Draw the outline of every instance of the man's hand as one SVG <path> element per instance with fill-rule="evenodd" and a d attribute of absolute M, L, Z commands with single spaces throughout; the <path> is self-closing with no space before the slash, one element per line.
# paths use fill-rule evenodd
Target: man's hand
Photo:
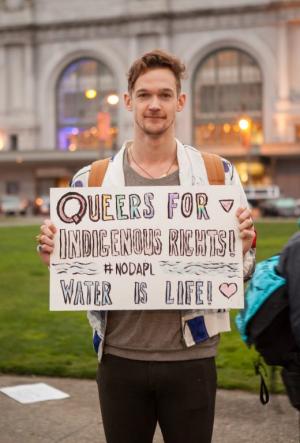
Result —
<path fill-rule="evenodd" d="M 54 247 L 54 236 L 56 232 L 56 228 L 52 222 L 51 221 L 51 220 L 46 219 L 45 221 L 44 219 L 44 223 L 40 228 L 40 233 L 37 237 L 38 241 L 38 251 L 41 258 L 44 263 L 48 266 L 49 266 L 50 262 L 50 255 L 53 251 Z"/>
<path fill-rule="evenodd" d="M 243 247 L 243 255 L 247 254 L 246 253 L 251 247 L 256 235 L 254 228 L 253 219 L 252 221 L 251 211 L 247 208 L 245 208 L 239 207 L 236 213 L 239 222 L 240 238 L 242 239 Z"/>

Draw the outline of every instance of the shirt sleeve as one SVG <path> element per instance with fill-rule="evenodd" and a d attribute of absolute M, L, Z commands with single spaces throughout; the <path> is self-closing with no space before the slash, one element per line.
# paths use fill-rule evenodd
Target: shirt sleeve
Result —
<path fill-rule="evenodd" d="M 89 174 L 91 167 L 91 165 L 88 165 L 79 170 L 73 177 L 70 183 L 70 187 L 87 187 L 88 185 L 88 180 Z"/>

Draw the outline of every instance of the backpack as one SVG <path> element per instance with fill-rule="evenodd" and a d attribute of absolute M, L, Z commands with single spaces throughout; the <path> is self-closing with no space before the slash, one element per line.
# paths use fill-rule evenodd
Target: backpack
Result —
<path fill-rule="evenodd" d="M 257 264 L 255 271 L 245 293 L 245 307 L 236 317 L 236 325 L 240 333 L 243 340 L 249 347 L 253 345 L 268 365 L 283 367 L 282 376 L 288 395 L 293 406 L 300 410 L 300 371 L 298 376 L 294 374 L 293 365 L 297 366 L 300 361 L 300 356 L 291 327 L 289 313 L 289 307 L 286 281 L 284 277 L 279 275 L 277 271 L 277 266 L 279 262 L 280 256 L 276 255 Z M 260 398 L 262 403 L 266 404 L 269 399 L 268 390 L 261 372 L 259 363 L 255 368 L 257 374 L 261 376 Z M 298 387 L 294 386 L 296 381 Z"/>
<path fill-rule="evenodd" d="M 204 161 L 208 178 L 210 185 L 223 185 L 225 182 L 225 176 L 223 164 L 222 159 L 218 155 L 202 152 L 202 157 Z M 107 169 L 111 158 L 105 158 L 107 159 L 98 160 L 92 163 L 90 173 L 89 172 L 88 185 L 90 187 L 96 187 L 101 186 Z"/>

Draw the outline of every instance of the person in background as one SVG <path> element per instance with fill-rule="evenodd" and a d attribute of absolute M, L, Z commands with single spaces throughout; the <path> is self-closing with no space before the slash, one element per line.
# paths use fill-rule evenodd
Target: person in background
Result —
<path fill-rule="evenodd" d="M 297 232 L 290 238 L 280 254 L 280 261 L 277 269 L 280 275 L 286 279 L 289 310 L 290 324 L 292 332 L 292 336 L 295 340 L 294 349 L 291 355 L 290 363 L 282 369 L 282 377 L 290 400 L 293 406 L 300 411 L 300 232 Z"/>

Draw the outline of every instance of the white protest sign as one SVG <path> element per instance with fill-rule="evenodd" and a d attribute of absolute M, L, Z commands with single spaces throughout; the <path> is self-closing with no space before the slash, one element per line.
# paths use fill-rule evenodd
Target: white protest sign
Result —
<path fill-rule="evenodd" d="M 50 310 L 189 309 L 218 309 L 243 307 L 242 243 L 239 237 L 238 223 L 235 213 L 240 204 L 240 190 L 234 186 L 174 186 L 168 187 L 126 187 L 110 190 L 103 188 L 51 188 L 51 218 L 57 229 L 54 252 L 51 257 L 50 272 Z"/>

